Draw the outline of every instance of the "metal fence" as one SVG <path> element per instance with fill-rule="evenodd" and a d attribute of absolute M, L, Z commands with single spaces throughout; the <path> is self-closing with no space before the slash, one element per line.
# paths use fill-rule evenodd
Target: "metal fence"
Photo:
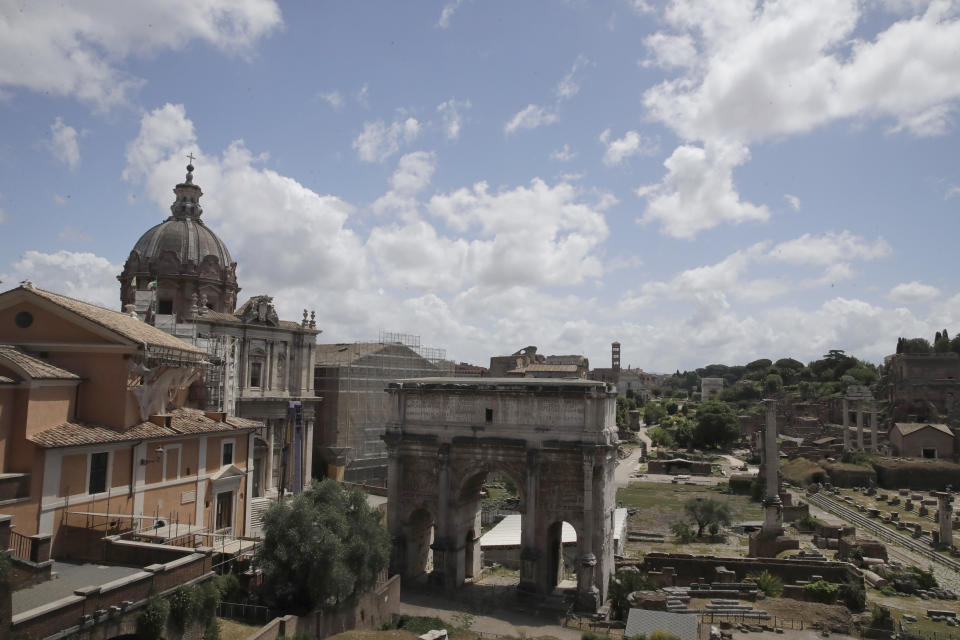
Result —
<path fill-rule="evenodd" d="M 33 551 L 32 538 L 20 534 L 15 531 L 10 531 L 9 548 L 13 550 L 16 557 L 22 560 L 29 561 L 33 561 L 32 555 Z"/>
<path fill-rule="evenodd" d="M 222 602 L 217 606 L 217 616 L 225 618 L 264 625 L 280 614 L 265 606 L 249 604 Z"/>

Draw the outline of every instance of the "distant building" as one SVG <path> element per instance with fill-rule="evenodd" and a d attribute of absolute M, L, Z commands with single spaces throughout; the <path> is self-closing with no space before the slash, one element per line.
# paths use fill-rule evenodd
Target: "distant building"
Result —
<path fill-rule="evenodd" d="M 701 378 L 701 401 L 708 401 L 714 399 L 718 399 L 723 390 L 724 384 L 723 378 Z"/>
<path fill-rule="evenodd" d="M 908 457 L 942 459 L 952 459 L 955 452 L 956 436 L 946 424 L 915 423 L 895 423 L 889 434 L 889 439 L 893 455 Z"/>
<path fill-rule="evenodd" d="M 562 355 L 546 356 L 537 353 L 537 346 L 528 346 L 508 356 L 494 356 L 490 357 L 489 377 L 497 378 L 510 377 L 572 378 L 586 378 L 589 370 L 589 362 L 587 358 L 581 355 Z"/>
<path fill-rule="evenodd" d="M 625 370 L 621 366 L 621 343 L 613 342 L 611 346 L 611 367 L 607 368 L 599 367 L 591 370 L 588 375 L 590 379 L 612 383 L 616 385 L 618 393 L 622 395 L 634 395 L 648 400 L 651 391 L 656 384 L 656 376 L 639 369 L 634 369 L 628 366 Z"/>
<path fill-rule="evenodd" d="M 944 421 L 952 423 L 960 422 L 960 355 L 953 353 L 923 355 L 897 354 L 888 357 L 885 384 L 890 415 L 894 421 Z"/>
<path fill-rule="evenodd" d="M 387 474 L 387 451 L 381 438 L 390 415 L 389 398 L 386 389 L 388 383 L 398 379 L 442 376 L 438 367 L 409 346 L 395 343 L 347 343 L 343 344 L 322 344 L 314 346 L 314 390 L 323 400 L 318 416 L 318 433 L 315 443 L 317 475 L 364 484 L 385 486 Z"/>
<path fill-rule="evenodd" d="M 57 553 L 62 535 L 68 543 L 70 527 L 90 528 L 102 534 L 145 529 L 158 537 L 174 521 L 197 533 L 246 535 L 249 529 L 253 435 L 263 425 L 222 412 L 201 411 L 189 394 L 192 381 L 202 378 L 209 354 L 131 316 L 24 284 L 0 295 L 0 488 L 5 514 L 13 515 L 16 533 L 49 552 Z"/>

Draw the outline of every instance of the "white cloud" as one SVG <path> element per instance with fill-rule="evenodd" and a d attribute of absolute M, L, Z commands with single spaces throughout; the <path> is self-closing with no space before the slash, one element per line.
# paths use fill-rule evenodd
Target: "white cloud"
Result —
<path fill-rule="evenodd" d="M 0 279 L 6 284 L 18 283 L 24 280 L 29 280 L 38 287 L 60 293 L 115 310 L 119 307 L 119 290 L 115 275 L 120 272 L 122 267 L 92 253 L 79 253 L 62 250 L 52 253 L 46 253 L 32 250 L 25 252 L 19 260 L 13 263 L 11 272 L 0 275 Z"/>
<path fill-rule="evenodd" d="M 74 97 L 104 109 L 126 102 L 129 93 L 144 83 L 121 67 L 125 58 L 149 56 L 165 50 L 181 50 L 197 39 L 228 53 L 247 53 L 258 41 L 278 28 L 282 22 L 279 7 L 271 0 L 248 0 L 237 3 L 226 3 L 221 0 L 179 0 L 143 3 L 63 3 L 50 0 L 37 0 L 4 10 L 0 16 L 0 87 L 20 87 L 31 91 Z"/>
<path fill-rule="evenodd" d="M 651 57 L 641 61 L 641 66 L 648 67 L 656 66 L 664 69 L 687 68 L 692 67 L 697 59 L 697 50 L 692 37 L 688 34 L 674 35 L 658 32 L 647 37 L 643 42 L 651 53 Z"/>
<path fill-rule="evenodd" d="M 266 156 L 254 156 L 241 140 L 234 141 L 220 153 L 206 153 L 198 143 L 192 122 L 187 117 L 183 106 L 167 104 L 143 116 L 138 137 L 128 145 L 124 179 L 143 184 L 149 198 L 163 211 L 168 209 L 172 199 L 171 186 L 183 180 L 185 156 L 189 151 L 196 154 L 194 180 L 204 189 L 203 218 L 223 239 L 238 262 L 238 276 L 248 293 L 270 292 L 280 298 L 299 317 L 295 295 L 303 296 L 302 289 L 315 289 L 316 274 L 323 274 L 324 292 L 332 304 L 346 292 L 356 288 L 355 296 L 364 297 L 367 266 L 361 242 L 346 224 L 355 208 L 335 196 L 318 194 L 290 178 L 257 166 Z M 301 300 L 317 300 L 318 293 L 309 293 Z"/>
<path fill-rule="evenodd" d="M 439 104 L 436 110 L 440 113 L 443 124 L 443 128 L 445 136 L 449 140 L 455 140 L 459 137 L 462 124 L 462 119 L 461 110 L 469 109 L 471 106 L 470 100 L 458 101 L 451 99 Z"/>
<path fill-rule="evenodd" d="M 555 123 L 558 119 L 556 112 L 534 104 L 530 104 L 517 113 L 509 120 L 505 126 L 505 134 L 511 134 L 519 130 L 534 129 L 538 127 Z"/>
<path fill-rule="evenodd" d="M 947 190 L 944 197 L 945 200 L 960 195 L 960 186 L 956 185 L 951 185 Z"/>
<path fill-rule="evenodd" d="M 358 91 L 356 95 L 356 99 L 358 103 L 366 109 L 370 109 L 369 100 L 369 87 L 366 82 Z"/>
<path fill-rule="evenodd" d="M 396 212 L 412 220 L 416 218 L 418 205 L 415 199 L 416 194 L 428 186 L 436 167 L 435 153 L 419 151 L 402 156 L 398 162 L 397 168 L 390 179 L 391 188 L 387 193 L 376 200 L 371 206 L 372 210 L 377 213 L 392 211 Z"/>
<path fill-rule="evenodd" d="M 555 90 L 557 96 L 559 100 L 567 100 L 579 93 L 580 87 L 576 79 L 577 73 L 589 64 L 589 60 L 580 53 L 576 59 L 570 70 L 558 83 Z"/>
<path fill-rule="evenodd" d="M 888 295 L 889 300 L 899 303 L 906 304 L 929 301 L 940 297 L 941 293 L 939 289 L 931 285 L 927 285 L 917 281 L 911 281 L 911 282 L 899 284 L 892 288 Z"/>
<path fill-rule="evenodd" d="M 71 225 L 66 225 L 57 235 L 58 240 L 63 243 L 74 244 L 83 244 L 93 242 L 93 236 L 76 228 Z"/>
<path fill-rule="evenodd" d="M 833 232 L 816 235 L 808 233 L 792 240 L 780 243 L 773 247 L 770 252 L 771 257 L 788 263 L 821 266 L 825 266 L 842 261 L 851 260 L 871 261 L 887 257 L 892 253 L 892 248 L 882 236 L 871 242 L 861 237 L 855 236 L 846 230 L 838 234 Z"/>
<path fill-rule="evenodd" d="M 491 192 L 486 183 L 477 183 L 470 189 L 462 188 L 451 193 L 434 195 L 429 201 L 428 210 L 454 231 L 462 234 L 470 230 L 479 235 L 478 239 L 471 241 L 467 278 L 484 286 L 549 286 L 577 284 L 602 274 L 602 262 L 595 253 L 609 233 L 603 214 L 595 207 L 582 202 L 580 190 L 566 182 L 551 186 L 539 179 L 534 179 L 529 186 Z"/>
<path fill-rule="evenodd" d="M 656 152 L 658 146 L 641 136 L 637 131 L 631 130 L 626 132 L 622 138 L 610 140 L 610 129 L 605 129 L 598 139 L 607 147 L 603 157 L 603 162 L 608 166 L 614 166 L 622 164 L 627 159 L 636 155 L 648 155 Z"/>
<path fill-rule="evenodd" d="M 948 129 L 949 114 L 960 97 L 960 68 L 955 63 L 955 43 L 960 41 L 960 21 L 956 7 L 945 1 L 931 2 L 924 12 L 892 23 L 869 41 L 858 39 L 857 27 L 865 21 L 864 12 L 872 9 L 873 4 L 847 0 L 811 0 L 807 2 L 739 3 L 706 3 L 689 0 L 677 0 L 669 4 L 664 15 L 670 30 L 648 37 L 655 58 L 689 69 L 677 77 L 663 82 L 645 91 L 644 101 L 651 115 L 689 140 L 710 140 L 725 136 L 747 143 L 778 135 L 802 133 L 841 118 L 892 118 L 897 124 L 894 130 L 908 130 L 918 135 L 938 135 Z M 703 64 L 688 65 L 690 46 L 703 53 Z M 689 47 L 677 38 L 690 38 Z"/>
<path fill-rule="evenodd" d="M 787 201 L 791 208 L 795 211 L 800 211 L 801 207 L 801 203 L 800 199 L 796 196 L 791 194 L 785 194 L 784 197 Z"/>
<path fill-rule="evenodd" d="M 642 223 L 658 221 L 662 232 L 673 237 L 691 239 L 701 232 L 723 223 L 738 224 L 750 221 L 764 222 L 771 216 L 767 207 L 742 201 L 734 186 L 732 174 L 734 168 L 748 160 L 749 152 L 746 147 L 733 143 L 708 143 L 703 147 L 685 145 L 678 147 L 664 163 L 668 173 L 659 184 L 645 186 L 637 190 L 638 195 L 647 199 L 647 208 L 640 219 Z"/>
<path fill-rule="evenodd" d="M 436 28 L 445 29 L 449 27 L 452 18 L 455 12 L 461 3 L 461 0 L 454 0 L 453 2 L 449 2 L 443 6 L 441 13 L 435 26 Z"/>
<path fill-rule="evenodd" d="M 54 159 L 67 165 L 72 169 L 76 169 L 79 165 L 81 160 L 78 139 L 78 133 L 76 129 L 65 124 L 59 115 L 50 127 L 50 138 L 46 143 Z"/>
<path fill-rule="evenodd" d="M 339 110 L 343 108 L 344 104 L 344 97 L 338 89 L 326 92 L 322 92 L 317 95 L 319 97 L 330 105 L 335 110 Z"/>
<path fill-rule="evenodd" d="M 628 3 L 635 12 L 639 14 L 644 14 L 649 13 L 654 11 L 654 8 L 645 0 L 627 0 Z"/>
<path fill-rule="evenodd" d="M 54 195 L 53 193 L 53 199 L 55 203 L 59 205 L 63 205 L 67 203 L 68 197 L 65 197 L 59 194 L 55 193 Z"/>
<path fill-rule="evenodd" d="M 577 153 L 572 151 L 569 145 L 565 143 L 560 149 L 558 149 L 551 153 L 550 158 L 557 161 L 563 162 L 567 162 L 573 159 L 577 156 Z"/>
<path fill-rule="evenodd" d="M 360 159 L 366 162 L 382 162 L 395 153 L 399 151 L 401 144 L 410 143 L 418 137 L 422 128 L 419 122 L 412 116 L 402 120 L 394 120 L 389 126 L 382 120 L 364 123 L 364 129 L 353 142 L 353 147 L 357 152 Z"/>

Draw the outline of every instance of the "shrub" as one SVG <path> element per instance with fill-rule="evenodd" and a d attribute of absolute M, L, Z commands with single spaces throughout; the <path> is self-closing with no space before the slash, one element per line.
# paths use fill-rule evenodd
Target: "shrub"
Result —
<path fill-rule="evenodd" d="M 611 576 L 609 583 L 608 596 L 610 600 L 611 618 L 624 621 L 629 611 L 628 596 L 635 591 L 651 589 L 655 587 L 645 572 L 620 571 Z"/>
<path fill-rule="evenodd" d="M 850 580 L 840 586 L 838 590 L 838 597 L 851 611 L 858 612 L 863 611 L 866 606 L 866 593 L 864 588 L 859 582 Z"/>
<path fill-rule="evenodd" d="M 838 595 L 839 585 L 823 580 L 822 579 L 804 586 L 804 593 L 810 600 L 821 603 L 828 604 L 833 604 L 836 600 Z"/>
<path fill-rule="evenodd" d="M 587 631 L 582 633 L 581 640 L 608 640 L 610 639 L 606 636 L 598 633 Z"/>
<path fill-rule="evenodd" d="M 734 475 L 729 478 L 728 485 L 731 493 L 740 494 L 750 494 L 753 482 L 754 482 L 754 476 L 746 474 L 741 474 L 739 475 Z"/>
<path fill-rule="evenodd" d="M 802 531 L 815 531 L 822 524 L 819 520 L 807 513 L 806 513 L 796 520 L 795 524 L 798 529 Z"/>
<path fill-rule="evenodd" d="M 871 629 L 878 629 L 891 631 L 895 629 L 894 621 L 890 610 L 882 606 L 875 606 L 872 610 L 870 625 Z"/>
<path fill-rule="evenodd" d="M 187 625 L 195 616 L 199 608 L 200 601 L 199 588 L 192 586 L 180 586 L 169 597 L 169 618 L 179 630 L 183 631 Z"/>
<path fill-rule="evenodd" d="M 203 640 L 220 640 L 221 629 L 220 622 L 214 617 L 207 624 L 203 634 Z"/>
<path fill-rule="evenodd" d="M 765 570 L 756 576 L 752 575 L 748 575 L 746 580 L 756 583 L 759 590 L 763 592 L 766 596 L 773 597 L 779 597 L 783 591 L 783 581 L 778 577 Z"/>
<path fill-rule="evenodd" d="M 647 640 L 647 638 L 645 634 L 639 633 L 628 637 L 627 640 Z"/>
<path fill-rule="evenodd" d="M 663 630 L 657 629 L 649 633 L 648 640 L 680 640 L 680 637 Z"/>
<path fill-rule="evenodd" d="M 684 522 L 677 522 L 670 525 L 671 532 L 675 537 L 677 542 L 681 544 L 687 544 L 693 542 L 696 538 L 696 533 L 690 525 Z"/>
<path fill-rule="evenodd" d="M 170 602 L 155 595 L 150 597 L 142 612 L 136 619 L 136 637 L 144 640 L 161 640 L 163 637 L 170 611 Z"/>

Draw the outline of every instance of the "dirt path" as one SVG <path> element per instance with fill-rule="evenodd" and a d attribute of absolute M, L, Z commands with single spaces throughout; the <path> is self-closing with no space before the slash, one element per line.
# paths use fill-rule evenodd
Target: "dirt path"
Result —
<path fill-rule="evenodd" d="M 552 636 L 561 640 L 579 640 L 581 634 L 578 630 L 565 628 L 560 625 L 559 612 L 543 613 L 533 608 L 526 607 L 518 601 L 512 602 L 510 598 L 505 598 L 482 613 L 473 613 L 476 609 L 463 602 L 451 600 L 448 594 L 406 589 L 401 594 L 400 613 L 409 615 L 435 617 L 454 624 L 462 624 L 462 614 L 469 613 L 474 616 L 469 631 L 504 636 L 521 637 Z"/>

